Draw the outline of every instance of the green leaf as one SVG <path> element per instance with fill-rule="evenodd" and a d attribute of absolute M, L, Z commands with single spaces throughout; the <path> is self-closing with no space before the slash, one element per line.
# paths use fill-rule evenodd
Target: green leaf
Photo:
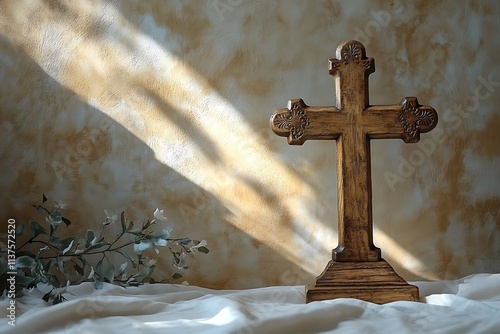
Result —
<path fill-rule="evenodd" d="M 142 254 L 143 251 L 153 248 L 153 245 L 151 241 L 147 240 L 141 240 L 140 242 L 136 243 L 134 243 L 134 252 L 137 254 Z"/>
<path fill-rule="evenodd" d="M 166 246 L 167 244 L 167 240 L 163 238 L 153 238 L 152 241 L 154 244 L 154 245 L 159 246 Z"/>
<path fill-rule="evenodd" d="M 192 240 L 190 238 L 186 237 L 187 238 L 184 238 L 180 241 L 178 242 L 182 245 L 188 245 Z"/>
<path fill-rule="evenodd" d="M 78 256 L 78 259 L 83 263 L 81 264 L 85 267 L 86 265 L 90 265 L 89 264 L 83 256 Z"/>
<path fill-rule="evenodd" d="M 64 255 L 65 254 L 70 250 L 73 245 L 74 241 L 73 239 L 68 246 L 64 249 L 62 254 Z"/>
<path fill-rule="evenodd" d="M 42 292 L 49 291 L 49 292 L 53 290 L 55 288 L 47 282 L 39 281 L 41 282 L 37 282 L 36 287 L 38 290 Z"/>
<path fill-rule="evenodd" d="M 30 251 L 26 250 L 22 250 L 20 251 L 16 251 L 16 256 L 18 257 L 26 255 L 32 256 L 33 258 L 34 254 Z"/>
<path fill-rule="evenodd" d="M 104 256 L 97 264 L 95 268 L 95 274 L 97 274 L 102 280 L 104 277 L 104 272 L 103 268 L 104 262 L 103 264 Z"/>
<path fill-rule="evenodd" d="M 83 276 L 84 274 L 84 269 L 79 265 L 75 263 L 73 267 L 78 274 L 78 275 Z"/>
<path fill-rule="evenodd" d="M 67 299 L 65 298 L 60 294 L 57 294 L 54 299 L 52 304 L 55 305 L 61 303 Z"/>
<path fill-rule="evenodd" d="M 148 276 L 152 274 L 155 270 L 156 269 L 156 265 L 153 265 L 149 267 L 149 271 Z"/>
<path fill-rule="evenodd" d="M 164 229 L 162 229 L 162 230 L 153 236 L 156 238 L 165 239 L 169 237 L 170 236 L 170 232 L 168 230 Z"/>
<path fill-rule="evenodd" d="M 50 244 L 58 248 L 59 248 L 60 242 L 60 241 L 59 237 L 58 237 L 54 235 L 55 236 L 52 236 L 49 240 L 49 244 Z"/>
<path fill-rule="evenodd" d="M 112 264 L 108 261 L 108 265 L 107 266 L 104 262 L 104 258 L 97 263 L 95 270 L 96 274 L 98 275 L 101 280 L 106 280 L 112 283 L 114 278 L 114 268 Z"/>
<path fill-rule="evenodd" d="M 94 285 L 95 289 L 99 290 L 103 289 L 103 282 L 99 279 L 94 277 Z"/>
<path fill-rule="evenodd" d="M 121 264 L 119 268 L 119 272 L 118 275 L 122 275 L 126 270 L 128 266 L 128 262 L 125 262 Z"/>
<path fill-rule="evenodd" d="M 44 228 L 37 222 L 33 220 L 31 220 L 30 222 L 29 220 L 29 225 L 31 232 L 31 239 L 33 239 L 39 235 L 42 234 L 46 234 L 46 232 Z"/>
<path fill-rule="evenodd" d="M 60 268 L 58 269 L 62 271 L 64 268 L 64 262 L 62 257 L 57 257 L 57 267 Z"/>
<path fill-rule="evenodd" d="M 45 294 L 42 298 L 45 302 L 48 302 L 51 296 L 53 290 L 51 290 L 51 291 Z"/>
<path fill-rule="evenodd" d="M 34 282 L 36 278 L 34 277 L 33 277 L 22 275 L 17 274 L 16 277 L 16 285 L 27 288 L 28 287 Z"/>
<path fill-rule="evenodd" d="M 49 210 L 44 207 L 40 205 L 33 205 L 34 208 L 41 214 L 45 214 L 50 216 L 50 214 L 51 214 Z"/>
<path fill-rule="evenodd" d="M 91 247 L 90 246 L 92 241 L 95 237 L 94 232 L 92 230 L 88 229 L 86 232 L 85 237 L 85 248 Z"/>
<path fill-rule="evenodd" d="M 178 268 L 180 269 L 182 269 L 180 268 L 187 269 L 187 266 L 184 259 L 185 255 L 185 253 L 183 252 L 172 252 L 173 260 L 173 265 Z"/>
<path fill-rule="evenodd" d="M 16 237 L 21 236 L 23 233 L 24 229 L 24 225 L 20 224 L 18 225 L 17 225 L 15 233 Z"/>
<path fill-rule="evenodd" d="M 95 278 L 95 271 L 93 266 L 90 266 L 90 272 L 87 278 L 88 279 Z"/>
<path fill-rule="evenodd" d="M 43 267 L 44 271 L 48 272 L 50 268 L 56 265 L 57 260 L 54 258 L 52 259 L 50 259 Z"/>
<path fill-rule="evenodd" d="M 156 267 L 156 266 L 152 265 L 154 266 L 144 268 L 140 271 L 134 275 L 132 276 L 136 282 L 141 282 L 148 276 L 152 273 L 153 273 Z"/>
<path fill-rule="evenodd" d="M 122 211 L 121 214 L 121 221 L 122 231 L 125 232 L 126 230 L 126 223 L 124 211 Z"/>
<path fill-rule="evenodd" d="M 60 249 L 58 250 L 62 250 L 62 254 L 64 255 L 65 254 L 70 250 L 73 245 L 75 239 L 74 237 L 70 237 L 61 241 L 58 248 Z"/>
<path fill-rule="evenodd" d="M 109 263 L 109 264 L 104 270 L 104 274 L 105 278 L 110 282 L 108 283 L 113 283 L 114 277 L 114 268 L 113 264 Z"/>
<path fill-rule="evenodd" d="M 67 226 L 71 225 L 71 221 L 68 219 L 64 217 L 61 217 L 62 220 L 65 224 Z"/>
<path fill-rule="evenodd" d="M 127 231 L 130 231 L 133 227 L 134 224 L 133 221 L 130 221 L 127 228 Z"/>
<path fill-rule="evenodd" d="M 208 254 L 209 253 L 209 249 L 203 246 L 196 249 L 199 250 L 197 251 L 204 253 L 204 254 Z"/>
<path fill-rule="evenodd" d="M 54 227 L 54 229 L 56 229 L 62 221 L 62 217 L 59 211 L 55 211 L 51 213 L 50 216 L 51 225 L 55 226 Z"/>
<path fill-rule="evenodd" d="M 132 259 L 127 253 L 123 252 L 122 251 L 117 249 L 116 252 L 117 252 L 123 256 L 127 259 L 131 261 L 132 263 L 133 261 Z"/>
<path fill-rule="evenodd" d="M 16 268 L 33 268 L 36 262 L 34 258 L 29 256 L 19 256 L 21 257 L 17 257 L 15 262 L 16 266 Z"/>
<path fill-rule="evenodd" d="M 39 249 L 38 254 L 37 252 L 36 258 L 39 259 L 42 253 L 49 249 L 49 248 L 47 245 Z M 42 261 L 44 260 L 38 260 L 43 263 Z"/>
<path fill-rule="evenodd" d="M 56 275 L 51 275 L 49 276 L 50 278 L 50 282 L 51 282 L 53 286 L 58 287 L 62 286 L 61 285 L 60 281 L 59 280 Z"/>
<path fill-rule="evenodd" d="M 47 201 L 47 197 L 43 194 L 42 200 L 42 204 L 43 204 Z"/>
<path fill-rule="evenodd" d="M 171 278 L 173 279 L 171 280 L 176 280 L 181 278 L 182 276 L 182 275 L 178 273 L 174 273 Z"/>

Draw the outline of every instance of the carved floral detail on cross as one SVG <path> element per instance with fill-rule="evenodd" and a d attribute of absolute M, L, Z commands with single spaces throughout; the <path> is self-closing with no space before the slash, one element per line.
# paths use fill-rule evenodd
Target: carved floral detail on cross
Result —
<path fill-rule="evenodd" d="M 417 98 L 413 97 L 408 97 L 403 99 L 401 112 L 398 118 L 399 123 L 402 125 L 405 135 L 403 139 L 407 142 L 414 142 L 418 141 L 420 132 L 426 128 L 435 125 L 437 121 L 435 112 L 433 109 L 423 108 L 418 102 Z"/>
<path fill-rule="evenodd" d="M 360 43 L 355 41 L 351 41 L 350 43 L 346 44 L 342 47 L 340 57 L 341 61 L 334 58 L 330 59 L 330 70 L 335 71 L 339 69 L 341 62 L 346 65 L 350 63 L 361 64 L 367 69 L 371 69 L 373 64 L 373 59 L 365 57 L 364 47 Z"/>
<path fill-rule="evenodd" d="M 350 61 L 351 60 L 355 61 L 358 64 L 361 56 L 361 51 L 359 47 L 355 44 L 354 43 L 350 43 L 345 46 L 342 53 L 342 58 L 345 64 L 347 65 Z"/>
<path fill-rule="evenodd" d="M 300 139 L 304 134 L 306 127 L 310 125 L 310 121 L 304 109 L 300 105 L 299 103 L 292 103 L 291 108 L 287 111 L 276 115 L 273 120 L 274 125 L 279 129 L 289 131 L 293 139 Z"/>

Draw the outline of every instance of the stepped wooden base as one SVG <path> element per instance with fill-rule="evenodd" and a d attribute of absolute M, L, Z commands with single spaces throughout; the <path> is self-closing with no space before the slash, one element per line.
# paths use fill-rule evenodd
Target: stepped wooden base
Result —
<path fill-rule="evenodd" d="M 379 304 L 402 300 L 411 301 L 419 301 L 419 295 L 418 288 L 409 284 L 394 271 L 394 270 L 384 259 L 378 261 L 368 262 L 340 262 L 330 261 L 321 275 L 317 277 L 316 285 L 312 285 L 306 286 L 306 302 L 318 301 L 339 298 L 354 298 Z"/>

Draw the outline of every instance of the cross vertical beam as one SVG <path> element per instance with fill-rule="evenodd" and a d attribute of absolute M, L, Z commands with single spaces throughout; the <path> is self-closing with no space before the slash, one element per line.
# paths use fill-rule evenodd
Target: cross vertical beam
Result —
<path fill-rule="evenodd" d="M 339 47 L 337 51 L 337 59 L 329 59 L 329 74 L 335 78 L 336 107 L 348 116 L 347 127 L 343 129 L 337 141 L 338 236 L 339 244 L 332 252 L 332 259 L 336 261 L 378 261 L 381 257 L 380 249 L 374 246 L 373 241 L 372 214 L 372 199 L 370 167 L 370 150 L 369 139 L 360 124 L 363 116 L 363 111 L 369 106 L 368 76 L 375 70 L 373 58 L 366 58 L 364 47 L 358 43 L 352 42 Z"/>

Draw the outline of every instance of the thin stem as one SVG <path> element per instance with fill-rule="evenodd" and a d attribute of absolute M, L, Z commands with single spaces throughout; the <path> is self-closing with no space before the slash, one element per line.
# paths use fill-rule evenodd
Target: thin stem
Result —
<path fill-rule="evenodd" d="M 120 235 L 114 240 L 116 241 L 114 241 L 109 245 L 108 249 L 110 249 L 122 236 L 126 233 L 122 231 Z"/>
<path fill-rule="evenodd" d="M 35 235 L 37 236 L 32 237 L 18 248 L 18 250 L 22 249 L 26 244 L 30 243 L 34 242 L 32 241 L 39 235 Z"/>
<path fill-rule="evenodd" d="M 66 256 L 71 257 L 75 256 L 92 255 L 99 254 L 103 254 L 107 252 L 112 252 L 125 247 L 132 244 L 136 242 L 144 239 L 144 236 L 140 238 L 129 242 L 123 245 L 115 247 L 116 248 L 110 248 L 111 244 L 107 249 L 101 251 L 89 252 L 84 252 L 77 254 L 70 254 L 60 255 L 62 256 Z M 55 256 L 41 257 L 38 259 L 50 259 L 58 257 L 59 255 Z"/>

